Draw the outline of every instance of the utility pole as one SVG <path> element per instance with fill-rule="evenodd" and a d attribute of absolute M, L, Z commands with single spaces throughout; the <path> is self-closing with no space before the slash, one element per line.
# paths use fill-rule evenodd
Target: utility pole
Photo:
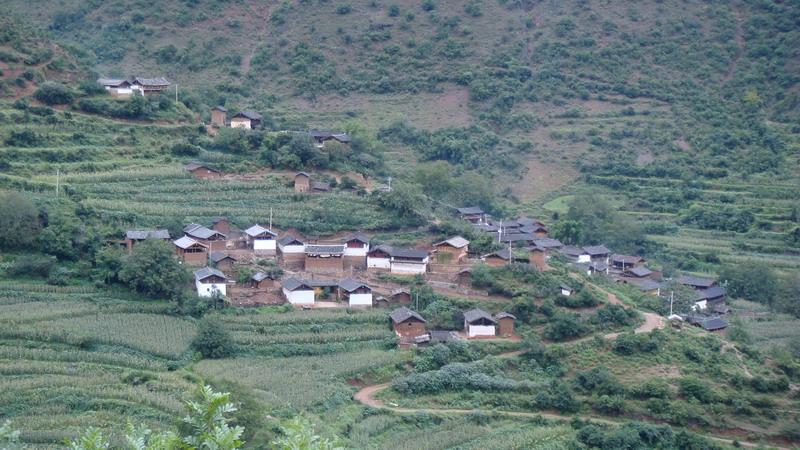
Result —
<path fill-rule="evenodd" d="M 273 216 L 273 210 L 271 206 L 270 209 L 269 226 L 270 231 L 272 230 Z"/>
<path fill-rule="evenodd" d="M 58 199 L 59 193 L 59 189 L 60 173 L 60 169 L 57 168 L 57 172 L 56 191 L 56 199 Z"/>
<path fill-rule="evenodd" d="M 177 104 L 178 100 L 178 85 L 176 82 L 175 87 L 175 101 Z"/>
<path fill-rule="evenodd" d="M 673 314 L 673 307 L 674 295 L 674 291 L 671 291 L 670 300 L 670 316 L 674 315 Z"/>

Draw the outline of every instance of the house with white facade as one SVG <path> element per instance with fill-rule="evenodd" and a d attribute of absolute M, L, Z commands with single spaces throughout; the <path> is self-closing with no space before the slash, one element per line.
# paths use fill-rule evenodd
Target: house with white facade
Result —
<path fill-rule="evenodd" d="M 204 267 L 194 272 L 197 295 L 200 297 L 208 298 L 217 295 L 226 296 L 226 287 L 227 277 L 220 271 L 216 269 L 208 267 Z"/>
<path fill-rule="evenodd" d="M 245 230 L 245 233 L 250 246 L 256 254 L 275 254 L 277 247 L 276 233 L 258 224 L 256 224 Z"/>
<path fill-rule="evenodd" d="M 294 278 L 289 278 L 282 281 L 282 291 L 284 296 L 289 303 L 293 305 L 313 305 L 315 302 L 315 290 L 308 282 Z"/>
<path fill-rule="evenodd" d="M 464 313 L 464 330 L 470 338 L 486 336 L 495 336 L 497 321 L 487 311 L 475 308 Z"/>
<path fill-rule="evenodd" d="M 367 284 L 351 278 L 343 279 L 339 284 L 341 299 L 346 299 L 351 307 L 356 306 L 367 307 L 371 307 L 373 303 L 373 298 L 372 289 Z"/>

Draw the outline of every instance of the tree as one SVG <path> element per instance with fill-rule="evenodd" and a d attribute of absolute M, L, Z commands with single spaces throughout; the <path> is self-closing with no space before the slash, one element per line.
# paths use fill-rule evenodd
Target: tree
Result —
<path fill-rule="evenodd" d="M 300 416 L 298 416 L 280 428 L 284 436 L 272 442 L 272 448 L 275 450 L 339 450 L 344 448 L 336 444 L 333 440 L 322 438 L 316 434 L 311 423 L 306 419 Z"/>
<path fill-rule="evenodd" d="M 46 226 L 38 236 L 38 242 L 43 252 L 53 255 L 61 259 L 77 259 L 81 252 L 83 246 L 87 241 L 88 234 L 85 226 L 72 209 L 66 205 L 60 205 L 47 210 L 46 222 Z"/>
<path fill-rule="evenodd" d="M 762 303 L 772 305 L 776 298 L 778 290 L 778 280 L 773 270 L 762 264 L 737 264 L 739 265 L 725 267 L 720 273 L 720 278 L 726 285 L 728 295 Z"/>
<path fill-rule="evenodd" d="M 216 359 L 231 356 L 235 350 L 233 340 L 229 333 L 225 329 L 223 324 L 219 319 L 212 317 L 204 317 L 200 322 L 198 328 L 198 332 L 192 344 L 194 348 L 206 358 Z"/>
<path fill-rule="evenodd" d="M 40 231 L 39 214 L 37 209 L 29 199 L 20 193 L 11 191 L 7 192 L 0 192 L 0 248 L 5 249 L 21 249 L 31 245 Z"/>
<path fill-rule="evenodd" d="M 566 242 L 585 244 L 607 244 L 622 252 L 637 253 L 645 241 L 644 231 L 642 227 L 614 209 L 610 203 L 601 196 L 590 194 L 577 195 L 570 201 L 568 210 L 562 219 L 554 225 L 554 235 L 560 239 L 564 238 Z"/>
<path fill-rule="evenodd" d="M 189 275 L 186 269 L 181 265 L 173 251 L 171 244 L 157 240 L 147 240 L 134 247 L 129 256 L 125 258 L 124 266 L 119 273 L 119 278 L 139 293 L 150 297 L 159 299 L 180 300 L 183 296 L 184 284 L 189 281 Z"/>
<path fill-rule="evenodd" d="M 34 97 L 41 102 L 50 105 L 59 105 L 71 103 L 74 99 L 74 94 L 72 90 L 63 84 L 52 82 L 46 82 L 40 86 L 38 90 L 34 93 Z"/>

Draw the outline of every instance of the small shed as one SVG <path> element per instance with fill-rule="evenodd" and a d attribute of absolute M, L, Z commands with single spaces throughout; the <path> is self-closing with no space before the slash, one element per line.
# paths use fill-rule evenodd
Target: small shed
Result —
<path fill-rule="evenodd" d="M 611 252 L 608 248 L 603 245 L 597 245 L 595 246 L 588 246 L 582 248 L 586 255 L 588 255 L 590 261 L 604 260 L 610 256 Z M 579 261 L 580 262 L 589 262 L 587 261 Z"/>
<path fill-rule="evenodd" d="M 398 288 L 391 291 L 389 298 L 390 302 L 395 303 L 410 303 L 411 299 L 411 293 L 408 289 L 402 288 Z"/>
<path fill-rule="evenodd" d="M 211 121 L 212 125 L 215 125 L 223 128 L 226 124 L 227 118 L 227 109 L 224 107 L 219 105 L 212 108 L 211 113 Z"/>
<path fill-rule="evenodd" d="M 514 336 L 514 326 L 516 318 L 515 316 L 507 312 L 502 312 L 495 315 L 495 319 L 497 323 L 497 334 L 501 336 Z"/>
<path fill-rule="evenodd" d="M 313 192 L 329 192 L 331 191 L 331 187 L 330 183 L 317 181 L 311 181 L 310 186 L 310 190 Z"/>
<path fill-rule="evenodd" d="M 261 271 L 254 274 L 250 279 L 248 283 L 250 287 L 258 289 L 266 289 L 270 288 L 274 286 L 274 276 L 268 272 L 263 272 Z"/>
<path fill-rule="evenodd" d="M 573 288 L 565 284 L 560 284 L 560 289 L 561 295 L 565 296 L 569 296 L 573 294 L 575 291 Z"/>
<path fill-rule="evenodd" d="M 294 177 L 294 192 L 306 192 L 310 190 L 310 182 L 311 178 L 309 174 L 305 172 L 297 172 Z"/>
<path fill-rule="evenodd" d="M 475 308 L 464 313 L 464 330 L 470 338 L 482 336 L 495 336 L 497 321 L 487 312 L 481 309 Z"/>
<path fill-rule="evenodd" d="M 149 239 L 169 241 L 171 238 L 169 231 L 165 229 L 161 229 L 157 230 L 130 230 L 126 231 L 124 243 L 127 249 L 130 250 L 138 243 Z"/>
<path fill-rule="evenodd" d="M 236 258 L 229 254 L 223 251 L 213 251 L 209 253 L 209 260 L 213 263 L 217 269 L 224 271 L 231 271 L 236 263 Z"/>
<path fill-rule="evenodd" d="M 456 284 L 463 286 L 470 286 L 472 282 L 472 270 L 469 266 L 459 270 L 456 275 Z"/>
<path fill-rule="evenodd" d="M 226 234 L 231 233 L 231 225 L 230 220 L 225 217 L 217 217 L 212 220 L 212 229 L 221 233 Z"/>
<path fill-rule="evenodd" d="M 541 271 L 548 269 L 547 260 L 547 255 L 546 250 L 537 246 L 535 246 L 529 249 L 529 263 L 538 270 Z"/>
<path fill-rule="evenodd" d="M 411 338 L 426 334 L 425 319 L 418 313 L 406 307 L 402 307 L 397 309 L 390 314 L 390 321 L 391 319 L 393 329 L 397 335 L 401 337 Z"/>
<path fill-rule="evenodd" d="M 204 164 L 194 162 L 184 165 L 184 170 L 190 173 L 195 177 L 201 179 L 217 179 L 223 176 L 221 172 L 208 166 Z"/>
<path fill-rule="evenodd" d="M 232 116 L 230 123 L 231 128 L 254 129 L 258 127 L 261 123 L 263 119 L 262 115 L 254 111 L 242 111 Z"/>
<path fill-rule="evenodd" d="M 349 306 L 354 307 L 352 306 L 368 307 L 372 306 L 373 298 L 372 289 L 367 284 L 351 278 L 343 279 L 339 284 L 340 292 L 342 298 L 348 301 Z"/>
<path fill-rule="evenodd" d="M 486 222 L 486 214 L 480 207 L 473 206 L 467 207 L 456 208 L 456 211 L 459 217 L 472 223 L 482 223 Z"/>
<path fill-rule="evenodd" d="M 220 295 L 224 297 L 226 294 L 226 287 L 227 277 L 220 271 L 216 269 L 208 267 L 205 267 L 194 272 L 197 295 L 205 298 L 212 297 L 216 295 Z"/>
<path fill-rule="evenodd" d="M 507 249 L 496 251 L 482 256 L 481 259 L 487 265 L 496 267 L 505 265 L 511 262 L 511 252 Z"/>

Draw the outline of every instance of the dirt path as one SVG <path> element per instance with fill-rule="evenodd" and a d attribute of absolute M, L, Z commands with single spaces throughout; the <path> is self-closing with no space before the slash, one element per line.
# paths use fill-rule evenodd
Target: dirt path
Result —
<path fill-rule="evenodd" d="M 634 330 L 634 333 L 645 333 L 650 332 L 656 329 L 661 329 L 665 327 L 666 323 L 663 317 L 655 313 L 642 311 L 638 310 L 638 312 L 644 316 L 645 322 Z M 628 308 L 615 294 L 591 282 L 586 282 L 586 284 L 606 294 L 609 303 Z M 621 333 L 612 333 L 604 336 L 607 339 L 614 339 Z"/>

